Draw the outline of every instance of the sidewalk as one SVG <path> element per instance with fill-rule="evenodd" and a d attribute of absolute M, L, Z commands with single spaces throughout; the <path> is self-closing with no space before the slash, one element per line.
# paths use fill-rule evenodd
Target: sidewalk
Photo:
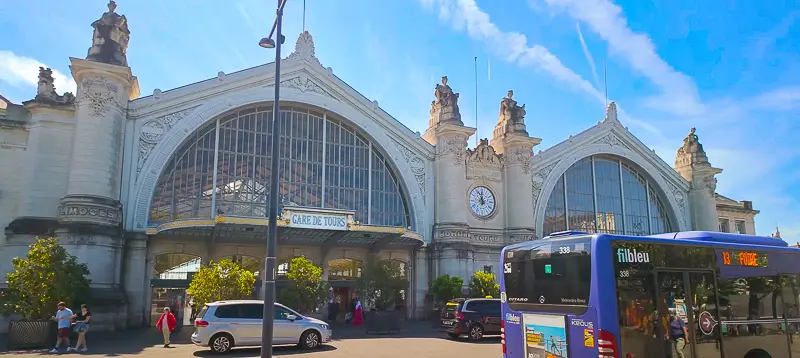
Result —
<path fill-rule="evenodd" d="M 139 354 L 147 348 L 160 346 L 163 344 L 161 334 L 153 327 L 138 329 L 119 332 L 90 332 L 87 336 L 89 350 L 88 355 L 118 355 Z M 343 325 L 332 325 L 333 341 L 342 340 L 398 337 L 409 338 L 423 338 L 441 336 L 428 321 L 404 321 L 401 326 L 401 330 L 398 334 L 375 335 L 366 334 L 364 326 L 355 327 Z M 174 345 L 192 345 L 190 338 L 194 330 L 193 327 L 187 326 L 173 333 L 171 340 Z M 0 335 L 0 355 L 28 353 L 45 353 L 50 349 L 19 351 L 7 351 L 7 335 Z M 74 340 L 70 343 L 74 345 Z"/>

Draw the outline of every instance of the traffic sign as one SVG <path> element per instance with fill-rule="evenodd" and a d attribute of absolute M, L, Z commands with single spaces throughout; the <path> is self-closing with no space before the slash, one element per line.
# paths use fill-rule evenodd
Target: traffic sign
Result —
<path fill-rule="evenodd" d="M 711 313 L 707 311 L 704 311 L 699 314 L 698 320 L 700 331 L 705 335 L 711 335 L 718 322 L 716 321 Z"/>

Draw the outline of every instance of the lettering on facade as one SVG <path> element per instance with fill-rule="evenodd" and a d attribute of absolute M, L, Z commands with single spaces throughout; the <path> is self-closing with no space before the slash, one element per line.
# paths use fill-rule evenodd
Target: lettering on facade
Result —
<path fill-rule="evenodd" d="M 79 205 L 66 205 L 58 207 L 58 212 L 59 218 L 65 218 L 71 220 L 84 218 L 87 219 L 98 219 L 115 224 L 119 222 L 119 211 L 117 210 L 100 207 Z"/>
<path fill-rule="evenodd" d="M 498 244 L 502 243 L 501 237 L 500 235 L 482 234 L 472 234 L 471 239 L 474 243 L 485 244 Z"/>
<path fill-rule="evenodd" d="M 453 240 L 460 239 L 468 239 L 469 235 L 468 231 L 464 230 L 442 230 L 437 233 L 439 239 Z"/>
<path fill-rule="evenodd" d="M 292 213 L 290 219 L 290 224 L 292 227 L 313 229 L 332 230 L 347 230 L 347 223 L 346 216 L 302 213 Z"/>
<path fill-rule="evenodd" d="M 536 236 L 531 234 L 524 234 L 522 235 L 510 235 L 509 238 L 509 242 L 513 243 L 517 243 L 522 242 L 531 241 L 536 239 Z"/>

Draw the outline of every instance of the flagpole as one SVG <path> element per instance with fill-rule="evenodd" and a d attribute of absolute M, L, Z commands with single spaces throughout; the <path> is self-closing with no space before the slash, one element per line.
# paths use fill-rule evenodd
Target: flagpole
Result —
<path fill-rule="evenodd" d="M 305 31 L 306 13 L 306 1 L 304 0 L 303 3 L 303 10 L 302 15 L 303 13 L 302 22 L 302 28 L 304 33 Z"/>
<path fill-rule="evenodd" d="M 474 67 L 475 89 L 475 126 L 476 130 L 475 137 L 476 148 L 477 148 L 479 141 L 479 135 L 477 131 L 478 125 L 478 83 L 477 60 L 477 56 L 475 56 L 474 59 Z"/>
<path fill-rule="evenodd" d="M 608 97 L 607 78 L 607 71 L 606 62 L 604 59 L 603 63 L 604 75 L 604 81 L 605 101 L 605 106 L 608 107 Z"/>

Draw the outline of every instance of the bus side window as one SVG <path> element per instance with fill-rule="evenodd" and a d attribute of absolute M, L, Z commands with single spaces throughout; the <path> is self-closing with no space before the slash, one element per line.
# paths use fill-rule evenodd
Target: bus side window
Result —
<path fill-rule="evenodd" d="M 787 318 L 793 318 L 797 319 L 800 318 L 800 275 L 793 274 L 795 275 L 783 275 L 781 279 L 782 283 L 782 295 L 784 298 L 784 313 Z"/>

